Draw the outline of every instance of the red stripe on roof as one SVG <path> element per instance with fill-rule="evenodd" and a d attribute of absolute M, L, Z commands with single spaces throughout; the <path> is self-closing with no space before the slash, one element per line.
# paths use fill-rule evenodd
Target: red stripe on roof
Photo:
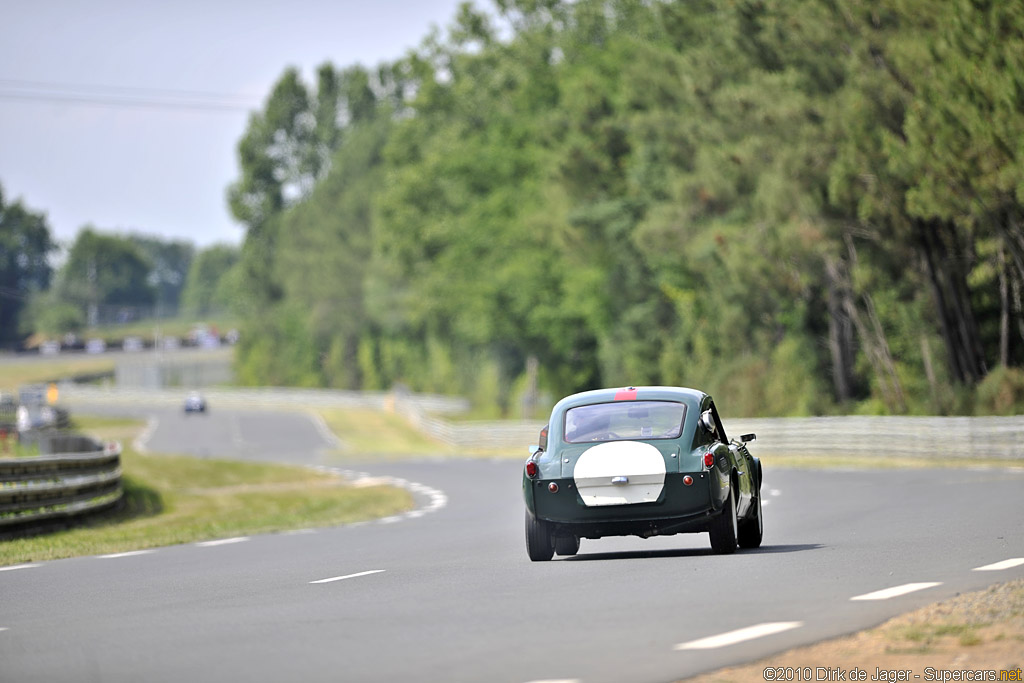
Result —
<path fill-rule="evenodd" d="M 637 390 L 631 387 L 629 388 L 620 390 L 615 394 L 614 401 L 636 400 L 637 394 Z"/>

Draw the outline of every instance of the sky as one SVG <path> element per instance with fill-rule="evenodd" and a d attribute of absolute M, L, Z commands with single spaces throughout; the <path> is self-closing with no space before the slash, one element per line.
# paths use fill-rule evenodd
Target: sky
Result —
<path fill-rule="evenodd" d="M 288 66 L 298 67 L 307 83 L 314 83 L 315 68 L 327 61 L 340 68 L 357 63 L 370 67 L 399 58 L 420 44 L 433 28 L 444 29 L 454 20 L 459 0 L 41 0 L 0 0 L 3 29 L 0 41 L 0 180 L 5 204 L 20 199 L 30 211 L 45 214 L 54 239 L 68 247 L 85 224 L 104 232 L 137 233 L 192 242 L 201 248 L 216 243 L 240 244 L 245 230 L 230 216 L 225 189 L 239 176 L 236 149 L 251 112 L 260 109 L 273 84 Z"/>

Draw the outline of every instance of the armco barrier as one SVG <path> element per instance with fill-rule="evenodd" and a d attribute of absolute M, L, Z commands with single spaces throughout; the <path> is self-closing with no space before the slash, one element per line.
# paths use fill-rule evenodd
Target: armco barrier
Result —
<path fill-rule="evenodd" d="M 926 417 L 844 416 L 839 417 L 724 419 L 724 425 L 731 438 L 754 431 L 758 439 L 750 448 L 758 455 L 882 456 L 1024 460 L 1024 416 L 998 417 Z M 213 411 L 219 406 L 309 409 L 322 408 L 364 408 L 393 411 L 401 415 L 420 430 L 445 443 L 458 448 L 500 449 L 521 448 L 525 459 L 528 445 L 536 444 L 543 421 L 452 422 L 440 416 L 464 411 L 469 406 L 464 399 L 399 392 L 362 392 L 319 389 L 225 389 L 204 390 Z M 61 401 L 79 405 L 112 403 L 138 405 L 182 405 L 184 394 L 180 391 L 144 391 L 76 387 L 61 388 Z"/>
<path fill-rule="evenodd" d="M 52 435 L 40 440 L 41 456 L 0 459 L 0 530 L 16 525 L 64 517 L 69 517 L 95 511 L 115 504 L 122 495 L 120 459 L 121 450 L 118 444 L 106 446 L 88 437 L 69 435 Z"/>
<path fill-rule="evenodd" d="M 731 439 L 752 431 L 758 435 L 750 450 L 759 456 L 871 456 L 892 457 L 1024 460 L 1024 416 L 1002 417 L 923 417 L 845 416 L 835 417 L 749 419 L 724 420 L 724 426 Z M 459 448 L 491 449 L 521 447 L 525 459 L 528 446 L 537 442 L 543 422 L 509 421 L 453 423 L 427 414 L 412 404 L 400 404 L 399 410 L 413 426 L 441 441 Z"/>

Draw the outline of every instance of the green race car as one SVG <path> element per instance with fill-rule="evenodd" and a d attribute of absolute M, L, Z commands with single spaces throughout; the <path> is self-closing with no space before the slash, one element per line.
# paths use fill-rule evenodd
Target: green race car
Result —
<path fill-rule="evenodd" d="M 558 401 L 523 470 L 523 492 L 526 505 L 526 547 L 532 561 L 550 560 L 553 555 L 576 555 L 582 538 L 627 535 L 649 536 L 708 532 L 713 551 L 732 554 L 737 547 L 756 548 L 762 543 L 761 489 L 761 462 L 750 454 L 746 444 L 756 437 L 750 433 L 730 442 L 711 397 L 701 391 L 676 387 L 631 387 L 581 392 Z"/>

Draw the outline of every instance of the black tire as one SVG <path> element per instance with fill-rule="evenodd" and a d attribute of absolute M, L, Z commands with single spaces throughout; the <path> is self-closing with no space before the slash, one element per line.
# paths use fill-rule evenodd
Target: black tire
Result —
<path fill-rule="evenodd" d="M 525 525 L 527 553 L 531 561 L 548 561 L 553 557 L 554 545 L 547 523 L 537 519 L 527 510 Z"/>
<path fill-rule="evenodd" d="M 738 543 L 741 548 L 751 549 L 760 547 L 763 535 L 763 522 L 761 506 L 761 498 L 759 493 L 752 502 L 752 514 L 738 523 Z"/>
<path fill-rule="evenodd" d="M 573 556 L 577 554 L 580 546 L 580 538 L 577 536 L 572 536 L 568 537 L 556 537 L 554 540 L 554 553 L 560 556 Z"/>
<path fill-rule="evenodd" d="M 733 554 L 737 548 L 738 525 L 735 499 L 734 494 L 734 486 L 730 486 L 729 493 L 723 511 L 713 521 L 709 529 L 710 543 L 714 552 L 720 554 Z"/>

